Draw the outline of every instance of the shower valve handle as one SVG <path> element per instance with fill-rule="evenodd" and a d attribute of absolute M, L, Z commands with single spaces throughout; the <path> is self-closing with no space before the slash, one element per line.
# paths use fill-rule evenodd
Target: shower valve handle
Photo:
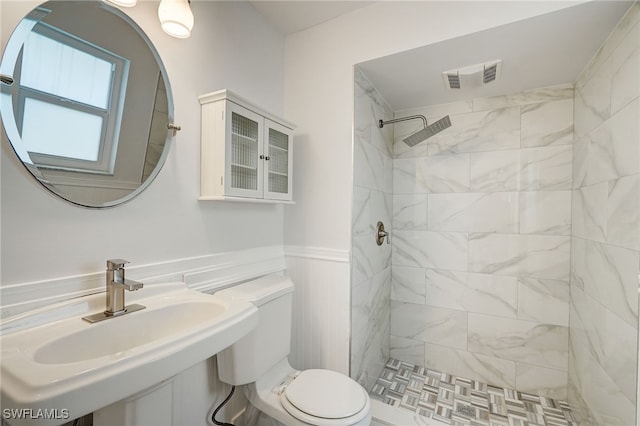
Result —
<path fill-rule="evenodd" d="M 386 236 L 387 245 L 388 244 L 390 244 L 389 232 L 385 231 L 383 222 L 379 221 L 376 226 L 376 245 L 381 246 L 384 241 Z"/>

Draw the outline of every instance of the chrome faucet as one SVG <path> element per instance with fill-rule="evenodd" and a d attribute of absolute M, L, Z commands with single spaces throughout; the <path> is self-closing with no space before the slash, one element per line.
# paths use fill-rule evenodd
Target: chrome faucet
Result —
<path fill-rule="evenodd" d="M 106 281 L 106 307 L 105 314 L 108 316 L 116 316 L 126 313 L 125 300 L 125 290 L 130 291 L 134 291 L 143 287 L 142 283 L 131 280 L 125 278 L 125 270 L 124 265 L 130 262 L 126 260 L 120 259 L 107 260 Z"/>
<path fill-rule="evenodd" d="M 111 259 L 106 262 L 107 266 L 106 273 L 106 308 L 104 312 L 82 318 L 89 322 L 95 322 L 137 311 L 145 308 L 143 305 L 136 304 L 125 306 L 125 290 L 130 291 L 135 291 L 143 287 L 143 283 L 131 280 L 125 278 L 125 264 L 130 263 L 126 260 L 120 259 Z"/>

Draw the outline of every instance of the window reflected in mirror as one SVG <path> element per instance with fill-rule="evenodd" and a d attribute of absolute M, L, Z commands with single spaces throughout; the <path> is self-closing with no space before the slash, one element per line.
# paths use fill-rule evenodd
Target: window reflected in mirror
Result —
<path fill-rule="evenodd" d="M 18 92 L 15 116 L 24 145 L 35 165 L 42 167 L 111 174 L 113 170 L 119 135 L 119 123 L 122 112 L 129 66 L 129 60 L 93 45 L 50 25 L 38 23 L 28 35 L 23 46 L 18 72 L 13 76 Z M 74 123 L 73 128 L 61 129 L 58 123 Z"/>

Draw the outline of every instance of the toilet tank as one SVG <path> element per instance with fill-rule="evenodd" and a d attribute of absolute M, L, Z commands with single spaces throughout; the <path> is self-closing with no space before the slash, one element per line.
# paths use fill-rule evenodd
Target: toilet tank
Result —
<path fill-rule="evenodd" d="M 258 308 L 258 326 L 247 335 L 229 347 L 217 354 L 218 374 L 221 381 L 234 385 L 240 385 L 254 382 L 263 375 L 277 363 L 288 356 L 290 349 L 293 291 L 293 283 L 287 276 L 267 276 L 247 283 L 238 285 L 215 293 L 217 296 L 234 300 L 250 301 Z"/>

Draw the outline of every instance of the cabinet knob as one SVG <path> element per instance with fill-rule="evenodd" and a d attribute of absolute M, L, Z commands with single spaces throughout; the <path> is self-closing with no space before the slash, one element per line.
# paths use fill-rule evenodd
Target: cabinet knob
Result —
<path fill-rule="evenodd" d="M 269 161 L 270 159 L 269 155 L 268 157 L 267 155 L 265 158 L 266 161 Z"/>
<path fill-rule="evenodd" d="M 265 156 L 261 154 L 259 157 L 259 159 L 265 159 Z"/>

